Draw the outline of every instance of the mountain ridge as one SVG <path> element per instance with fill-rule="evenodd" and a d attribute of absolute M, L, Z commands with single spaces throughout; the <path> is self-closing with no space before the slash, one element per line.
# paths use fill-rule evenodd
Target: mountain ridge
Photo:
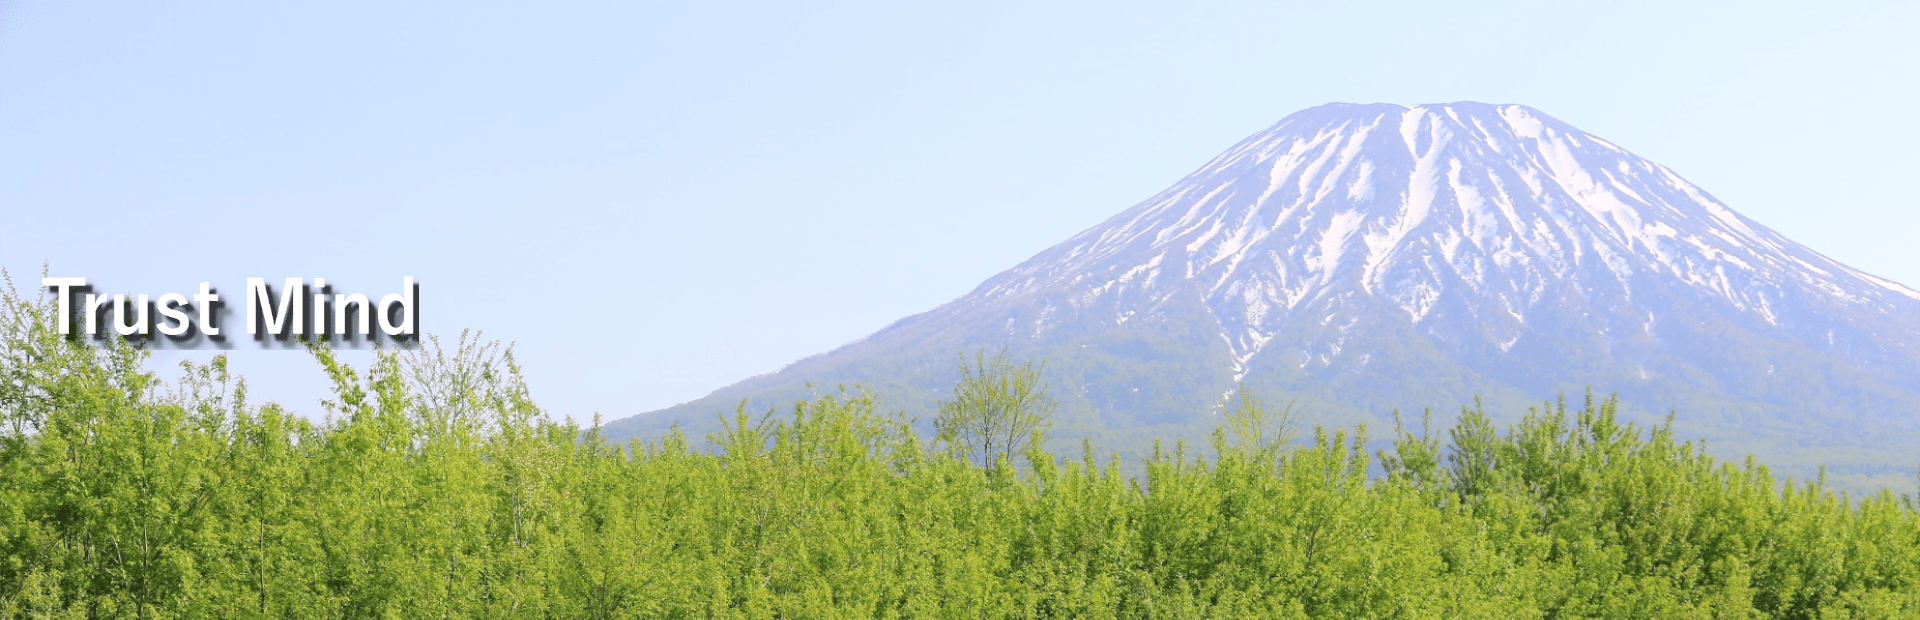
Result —
<path fill-rule="evenodd" d="M 912 413 L 929 413 L 958 351 L 997 348 L 1048 359 L 1067 428 L 1110 439 L 1157 429 L 1187 436 L 1209 423 L 1205 411 L 1242 381 L 1264 393 L 1311 396 L 1328 424 L 1387 420 L 1385 411 L 1469 402 L 1481 395 L 1508 409 L 1590 385 L 1621 392 L 1643 418 L 1680 407 L 1693 432 L 1767 452 L 1813 435 L 1855 452 L 1876 434 L 1910 437 L 1920 402 L 1920 292 L 1848 267 L 1737 213 L 1677 173 L 1525 105 L 1455 104 L 1329 104 L 1297 112 L 1241 141 L 1169 188 L 989 279 L 965 295 L 842 346 L 679 406 L 607 425 L 618 436 L 658 432 L 669 419 L 698 424 L 691 411 L 729 409 L 743 398 L 757 410 L 810 392 L 807 384 L 863 383 Z M 1890 463 L 1902 449 L 1880 440 L 1858 464 Z"/>

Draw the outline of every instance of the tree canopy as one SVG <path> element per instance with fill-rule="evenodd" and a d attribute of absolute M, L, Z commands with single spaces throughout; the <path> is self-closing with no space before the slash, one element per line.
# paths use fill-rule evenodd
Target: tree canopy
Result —
<path fill-rule="evenodd" d="M 322 418 L 253 403 L 219 358 L 165 384 L 144 368 L 139 348 L 65 340 L 44 328 L 49 308 L 8 295 L 0 315 L 0 614 L 12 617 L 1616 617 L 1884 618 L 1920 614 L 1920 525 L 1912 498 L 1886 493 L 1851 499 L 1814 481 L 1776 481 L 1760 463 L 1721 464 L 1669 430 L 1619 423 L 1609 399 L 1544 404 L 1505 430 L 1475 407 L 1445 432 L 1395 430 L 1392 448 L 1370 455 L 1364 429 L 1320 431 L 1288 450 L 1223 429 L 1211 446 L 1167 445 L 1147 459 L 1138 478 L 1089 449 L 1069 458 L 1027 443 L 1020 458 L 979 463 L 915 434 L 909 422 L 858 390 L 810 398 L 772 416 L 735 411 L 723 431 L 698 442 L 675 432 L 654 441 L 611 445 L 593 427 L 551 419 L 532 400 L 510 350 L 472 338 L 380 354 L 368 368 L 351 368 L 320 347 L 312 353 L 335 387 Z"/>

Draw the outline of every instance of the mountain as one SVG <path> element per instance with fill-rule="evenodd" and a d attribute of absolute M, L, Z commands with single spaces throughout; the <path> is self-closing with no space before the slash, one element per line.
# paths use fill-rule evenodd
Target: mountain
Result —
<path fill-rule="evenodd" d="M 1920 292 L 1848 267 L 1744 217 L 1673 171 L 1527 106 L 1462 103 L 1414 106 L 1330 104 L 1298 112 L 1237 144 L 1166 190 L 986 281 L 962 298 L 893 324 L 863 339 L 674 407 L 610 423 L 610 435 L 649 437 L 677 421 L 696 431 L 746 399 L 758 411 L 805 396 L 819 386 L 863 384 L 924 421 L 956 375 L 957 352 L 1006 348 L 1016 356 L 1045 359 L 1052 392 L 1062 403 L 1055 436 L 1076 446 L 1081 435 L 1128 452 L 1152 436 L 1198 437 L 1210 427 L 1218 404 L 1241 380 L 1270 400 L 1298 400 L 1315 423 L 1370 423 L 1382 437 L 1394 410 L 1435 409 L 1438 424 L 1480 396 L 1495 416 L 1517 417 L 1528 404 L 1587 389 L 1620 393 L 1626 410 L 1652 424 L 1674 411 L 1677 431 L 1706 439 L 1723 458 L 1755 454 L 1803 475 L 1826 463 L 1842 482 L 1910 485 L 1920 429 Z"/>

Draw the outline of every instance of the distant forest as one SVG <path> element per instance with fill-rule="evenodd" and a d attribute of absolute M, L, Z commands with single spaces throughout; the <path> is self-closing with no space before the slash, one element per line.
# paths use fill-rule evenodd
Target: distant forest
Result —
<path fill-rule="evenodd" d="M 1920 526 L 1913 497 L 1888 492 L 1851 498 L 1816 481 L 1777 481 L 1761 463 L 1722 464 L 1665 428 L 1616 423 L 1611 400 L 1544 404 L 1504 430 L 1471 409 L 1445 432 L 1394 430 L 1392 448 L 1368 454 L 1363 429 L 1294 431 L 1285 411 L 1240 393 L 1209 445 L 1166 445 L 1123 475 L 1118 457 L 1045 452 L 1048 400 L 1030 365 L 976 355 L 928 438 L 860 390 L 806 399 L 778 412 L 733 412 L 721 433 L 613 445 L 592 427 L 547 417 L 529 395 L 511 351 L 473 337 L 380 354 L 369 368 L 350 368 L 321 346 L 311 353 L 335 387 L 322 415 L 303 417 L 274 404 L 255 405 L 221 359 L 187 367 L 180 382 L 160 382 L 136 345 L 62 337 L 51 330 L 52 304 L 21 298 L 8 286 L 0 313 L 0 616 L 44 618 L 279 617 L 806 617 L 1888 618 L 1920 616 Z"/>

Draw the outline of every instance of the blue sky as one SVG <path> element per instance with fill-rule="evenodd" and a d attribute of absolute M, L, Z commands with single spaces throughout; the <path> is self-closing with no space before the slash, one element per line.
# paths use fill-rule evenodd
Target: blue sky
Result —
<path fill-rule="evenodd" d="M 1674 169 L 1749 216 L 1847 264 L 1920 286 L 1920 202 L 1912 188 L 1920 160 L 1920 3 L 1430 3 L 717 3 L 65 2 L 0 0 L 0 265 L 31 287 L 44 261 L 59 275 L 84 276 L 109 292 L 189 293 L 204 279 L 238 293 L 245 277 L 318 277 L 376 297 L 418 277 L 429 330 L 448 335 L 470 327 L 516 344 L 538 400 L 559 415 L 617 418 L 679 402 L 857 338 L 963 294 L 984 279 L 1160 190 L 1240 139 L 1297 110 L 1331 101 L 1417 103 L 1464 100 L 1528 104 Z M 314 414 L 325 384 L 304 353 L 241 348 L 233 356 L 257 394 Z"/>

